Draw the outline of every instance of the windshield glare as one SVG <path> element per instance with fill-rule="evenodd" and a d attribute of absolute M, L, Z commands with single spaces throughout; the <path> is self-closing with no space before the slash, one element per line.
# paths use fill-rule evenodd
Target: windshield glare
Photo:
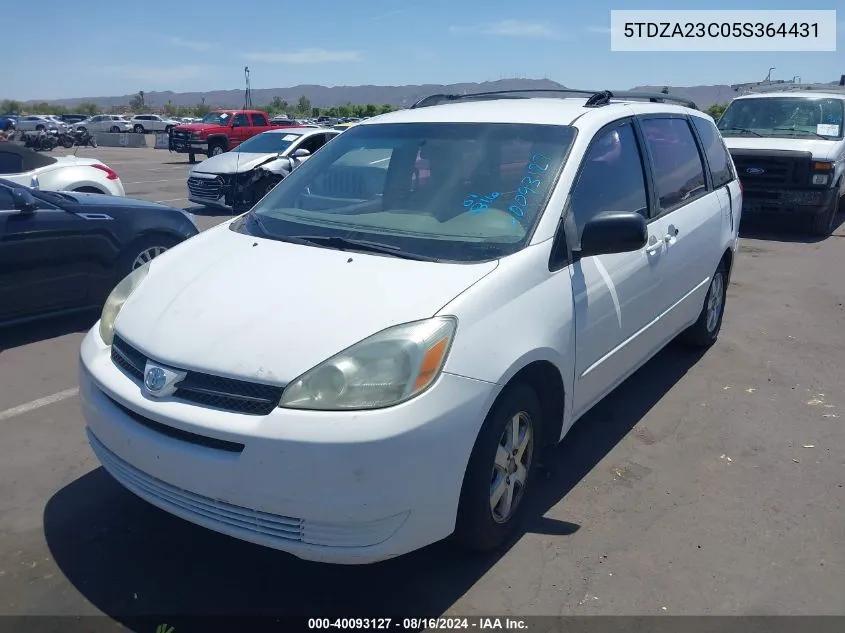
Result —
<path fill-rule="evenodd" d="M 376 242 L 410 254 L 450 261 L 482 261 L 505 256 L 523 248 L 542 213 L 575 136 L 575 129 L 568 126 L 472 123 L 417 123 L 401 124 L 356 125 L 337 137 L 297 168 L 257 205 L 236 230 L 276 239 L 301 236 L 335 237 Z"/>
<path fill-rule="evenodd" d="M 745 134 L 744 129 L 765 136 L 787 137 L 796 136 L 820 136 L 831 139 L 842 138 L 843 132 L 843 100 L 833 98 L 778 97 L 762 98 L 736 99 L 725 111 L 718 123 L 718 127 L 724 136 L 736 136 Z"/>
<path fill-rule="evenodd" d="M 296 134 L 284 134 L 276 132 L 265 132 L 255 136 L 239 145 L 234 151 L 246 153 L 278 153 L 283 151 L 300 137 Z"/>
<path fill-rule="evenodd" d="M 228 122 L 231 117 L 230 113 L 226 112 L 222 113 L 215 113 L 213 112 L 206 115 L 202 118 L 200 122 L 204 123 L 224 126 L 228 125 Z"/>

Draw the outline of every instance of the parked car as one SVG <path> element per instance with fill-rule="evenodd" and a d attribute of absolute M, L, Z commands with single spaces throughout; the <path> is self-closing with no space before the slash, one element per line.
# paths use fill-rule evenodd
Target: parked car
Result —
<path fill-rule="evenodd" d="M 270 119 L 270 124 L 274 126 L 285 127 L 297 127 L 301 124 L 294 119 L 290 119 L 285 117 L 277 117 Z"/>
<path fill-rule="evenodd" d="M 96 115 L 74 125 L 74 130 L 85 130 L 91 133 L 123 133 L 133 131 L 133 124 L 122 115 Z"/>
<path fill-rule="evenodd" d="M 47 191 L 68 191 L 106 194 L 123 197 L 125 193 L 121 180 L 116 172 L 99 160 L 94 158 L 73 156 L 52 156 L 12 143 L 4 143 L 0 148 L 0 178 L 20 184 Z"/>
<path fill-rule="evenodd" d="M 158 115 L 152 114 L 141 114 L 133 116 L 130 120 L 134 132 L 138 133 L 161 132 L 168 132 L 174 127 L 181 124 L 181 122 L 171 118 L 164 118 Z"/>
<path fill-rule="evenodd" d="M 62 121 L 68 125 L 72 125 L 80 122 L 89 118 L 89 115 L 81 114 L 64 114 L 59 117 Z"/>
<path fill-rule="evenodd" d="M 719 120 L 718 126 L 736 164 L 744 190 L 743 212 L 747 217 L 765 215 L 797 216 L 808 221 L 812 232 L 820 236 L 830 235 L 834 229 L 837 210 L 845 210 L 845 86 L 831 86 L 815 90 L 784 90 L 782 86 L 775 91 L 737 97 L 732 101 Z"/>
<path fill-rule="evenodd" d="M 0 115 L 0 131 L 5 132 L 14 131 L 16 128 L 17 121 L 19 117 L 16 115 L 7 114 L 5 115 Z"/>
<path fill-rule="evenodd" d="M 481 551 L 499 548 L 511 539 L 525 510 L 538 465 L 581 416 L 678 335 L 693 345 L 710 347 L 719 335 L 738 239 L 742 195 L 732 162 L 712 118 L 667 96 L 601 93 L 586 99 L 481 97 L 438 96 L 406 110 L 375 117 L 337 136 L 295 170 L 248 213 L 206 232 L 138 269 L 118 285 L 81 346 L 80 393 L 90 444 L 106 470 L 134 494 L 173 514 L 216 531 L 313 560 L 359 564 L 395 557 L 450 536 Z"/>
<path fill-rule="evenodd" d="M 0 326 L 56 314 L 92 308 L 101 308 L 108 294 L 122 278 L 167 250 L 198 233 L 196 225 L 188 214 L 181 210 L 145 201 L 90 194 L 40 191 L 0 178 Z"/>
<path fill-rule="evenodd" d="M 269 130 L 247 140 L 230 152 L 211 157 L 192 168 L 187 181 L 190 202 L 206 206 L 220 208 L 240 213 L 249 209 L 290 172 L 295 166 L 304 161 L 339 132 L 329 129 L 288 128 Z"/>
<path fill-rule="evenodd" d="M 179 125 L 171 129 L 169 144 L 170 151 L 189 154 L 189 162 L 195 162 L 198 154 L 212 157 L 230 150 L 246 140 L 271 128 L 268 116 L 264 112 L 253 110 L 217 110 L 210 113 L 197 123 Z"/>
<path fill-rule="evenodd" d="M 29 115 L 20 117 L 16 122 L 16 129 L 20 132 L 29 132 L 53 129 L 60 131 L 67 130 L 67 125 L 55 116 L 49 115 Z"/>

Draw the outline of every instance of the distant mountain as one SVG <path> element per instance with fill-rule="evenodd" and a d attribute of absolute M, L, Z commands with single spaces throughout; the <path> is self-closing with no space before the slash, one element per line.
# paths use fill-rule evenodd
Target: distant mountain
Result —
<path fill-rule="evenodd" d="M 425 96 L 440 93 L 452 93 L 457 94 L 495 90 L 560 89 L 567 87 L 549 79 L 505 79 L 490 82 L 441 85 L 435 84 L 395 86 L 379 86 L 375 85 L 345 86 L 299 85 L 287 88 L 252 89 L 252 101 L 256 106 L 269 104 L 276 96 L 294 105 L 303 94 L 315 107 L 326 107 L 347 104 L 389 104 L 395 107 L 409 106 Z M 218 90 L 206 92 L 144 92 L 144 100 L 150 107 L 161 107 L 169 103 L 180 106 L 194 106 L 203 101 L 211 107 L 238 107 L 244 104 L 244 90 Z M 671 93 L 690 99 L 703 109 L 717 103 L 727 103 L 734 94 L 729 85 L 670 87 Z M 85 102 L 94 103 L 104 109 L 128 104 L 134 95 L 50 100 L 51 104 L 73 107 Z M 664 86 L 637 86 L 634 90 L 659 92 Z M 38 103 L 44 100 L 31 100 L 28 104 Z M 602 89 L 602 86 L 589 86 L 588 88 Z"/>

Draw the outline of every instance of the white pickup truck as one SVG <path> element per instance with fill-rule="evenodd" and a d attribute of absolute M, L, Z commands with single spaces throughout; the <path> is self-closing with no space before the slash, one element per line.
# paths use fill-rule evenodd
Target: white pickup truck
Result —
<path fill-rule="evenodd" d="M 744 190 L 743 215 L 791 215 L 806 218 L 812 233 L 822 236 L 830 235 L 835 227 L 837 210 L 845 210 L 845 75 L 839 86 L 834 84 L 806 86 L 783 84 L 735 98 L 719 120 L 718 127 L 735 162 Z"/>
<path fill-rule="evenodd" d="M 164 132 L 169 132 L 170 129 L 180 124 L 182 122 L 172 119 L 166 119 L 154 114 L 141 114 L 132 117 L 130 121 L 133 127 L 133 131 L 137 133 Z"/>

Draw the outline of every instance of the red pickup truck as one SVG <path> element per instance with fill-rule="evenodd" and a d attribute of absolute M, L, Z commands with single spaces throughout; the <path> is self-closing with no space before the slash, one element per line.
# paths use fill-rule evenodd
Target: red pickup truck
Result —
<path fill-rule="evenodd" d="M 211 157 L 232 149 L 244 141 L 256 135 L 277 127 L 269 122 L 269 118 L 265 112 L 253 110 L 219 109 L 206 115 L 200 122 L 179 125 L 171 128 L 169 136 L 169 151 L 189 154 L 190 163 L 196 162 L 196 155 L 201 154 Z"/>

